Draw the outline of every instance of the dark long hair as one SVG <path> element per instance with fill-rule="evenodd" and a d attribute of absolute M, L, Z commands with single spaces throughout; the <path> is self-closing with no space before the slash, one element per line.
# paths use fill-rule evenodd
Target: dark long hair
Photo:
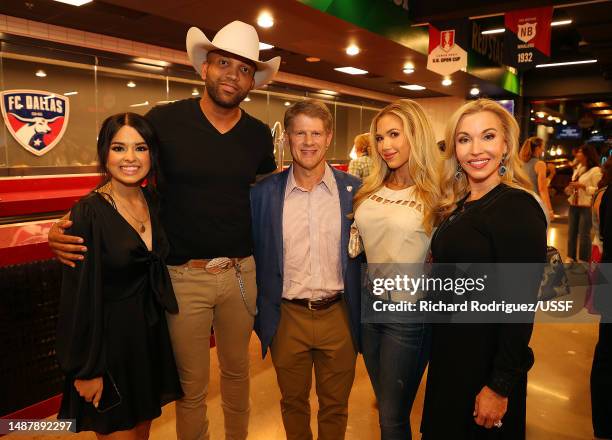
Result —
<path fill-rule="evenodd" d="M 110 175 L 106 166 L 112 140 L 120 129 L 125 126 L 129 126 L 135 129 L 140 135 L 148 146 L 151 166 L 149 171 L 145 178 L 149 186 L 155 187 L 159 176 L 159 142 L 156 134 L 150 123 L 141 115 L 135 113 L 127 112 L 113 115 L 104 120 L 98 137 L 97 150 L 100 171 L 103 175 L 101 186 L 110 181 Z"/>
<path fill-rule="evenodd" d="M 599 166 L 600 161 L 599 156 L 594 146 L 589 144 L 584 145 L 579 148 L 585 156 L 587 160 L 587 169 L 591 169 L 592 167 Z"/>
<path fill-rule="evenodd" d="M 602 188 L 609 185 L 612 180 L 612 159 L 608 159 L 604 164 L 602 167 L 602 172 L 603 174 L 601 179 L 598 184 L 598 188 Z"/>

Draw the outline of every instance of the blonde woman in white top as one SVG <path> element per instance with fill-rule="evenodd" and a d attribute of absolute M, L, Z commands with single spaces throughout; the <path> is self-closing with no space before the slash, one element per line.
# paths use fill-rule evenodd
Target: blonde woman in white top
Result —
<path fill-rule="evenodd" d="M 568 224 L 568 262 L 576 261 L 577 241 L 580 240 L 578 256 L 580 260 L 586 262 L 590 261 L 591 245 L 591 240 L 590 236 L 592 223 L 591 210 L 590 212 L 592 197 L 597 188 L 602 175 L 597 152 L 592 145 L 585 145 L 578 149 L 575 159 L 579 163 L 572 176 L 572 180 L 565 190 L 569 196 L 568 200 L 570 204 Z"/>
<path fill-rule="evenodd" d="M 371 126 L 373 170 L 354 198 L 355 221 L 363 242 L 368 264 L 384 264 L 423 263 L 429 248 L 432 232 L 438 221 L 440 190 L 440 152 L 436 144 L 433 130 L 421 106 L 412 100 L 399 100 L 380 111 L 373 120 Z M 410 412 L 428 357 L 430 329 L 422 320 L 410 323 L 362 323 L 363 356 L 378 402 L 381 440 L 411 439 Z"/>

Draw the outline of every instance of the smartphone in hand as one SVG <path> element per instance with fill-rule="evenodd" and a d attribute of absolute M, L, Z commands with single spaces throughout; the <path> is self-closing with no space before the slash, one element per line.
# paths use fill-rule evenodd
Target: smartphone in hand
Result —
<path fill-rule="evenodd" d="M 101 398 L 96 409 L 97 413 L 105 413 L 116 407 L 120 405 L 122 401 L 122 397 L 112 376 L 109 372 L 105 372 L 103 376 L 103 390 Z"/>

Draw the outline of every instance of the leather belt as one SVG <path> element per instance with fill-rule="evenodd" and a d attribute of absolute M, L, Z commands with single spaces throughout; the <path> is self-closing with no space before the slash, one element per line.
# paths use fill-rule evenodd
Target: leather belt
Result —
<path fill-rule="evenodd" d="M 303 299 L 293 299 L 291 300 L 283 298 L 283 300 L 291 303 L 300 305 L 308 308 L 308 309 L 313 311 L 326 309 L 335 303 L 341 300 L 342 296 L 342 293 L 338 293 L 332 296 L 317 300 Z"/>
<path fill-rule="evenodd" d="M 193 259 L 181 266 L 187 269 L 201 269 L 206 271 L 206 272 L 214 275 L 223 273 L 232 268 L 238 265 L 245 258 L 216 258 L 212 259 Z"/>

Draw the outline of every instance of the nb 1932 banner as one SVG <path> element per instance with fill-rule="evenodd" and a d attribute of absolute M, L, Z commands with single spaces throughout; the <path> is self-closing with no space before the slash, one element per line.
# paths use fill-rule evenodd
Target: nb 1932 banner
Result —
<path fill-rule="evenodd" d="M 505 14 L 504 59 L 505 64 L 515 67 L 521 71 L 530 69 L 549 60 L 550 56 L 551 28 L 552 15 L 553 11 L 552 7 L 543 7 L 509 12 Z"/>
<path fill-rule="evenodd" d="M 429 54 L 428 58 L 427 69 L 442 75 L 449 75 L 457 71 L 467 67 L 467 51 L 469 47 L 470 28 L 468 20 L 456 20 L 452 21 L 431 23 L 429 27 Z"/>

